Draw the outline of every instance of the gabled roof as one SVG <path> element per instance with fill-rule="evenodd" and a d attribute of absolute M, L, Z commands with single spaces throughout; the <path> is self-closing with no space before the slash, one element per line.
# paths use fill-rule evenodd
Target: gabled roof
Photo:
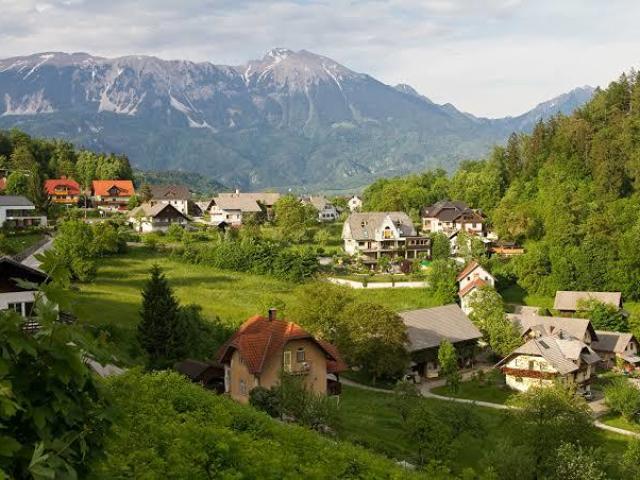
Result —
<path fill-rule="evenodd" d="M 467 276 L 471 273 L 477 268 L 481 266 L 480 265 L 477 261 L 473 260 L 468 264 L 465 267 L 458 275 L 456 279 L 458 282 Z"/>
<path fill-rule="evenodd" d="M 178 372 L 186 376 L 195 381 L 201 380 L 204 374 L 208 372 L 213 375 L 224 376 L 224 367 L 208 362 L 204 362 L 191 359 L 187 359 L 174 364 L 174 369 Z"/>
<path fill-rule="evenodd" d="M 272 206 L 281 198 L 281 194 L 276 192 L 235 192 L 231 193 L 227 192 L 217 194 L 219 198 L 229 197 L 231 196 L 251 200 L 255 202 L 259 202 L 267 206 Z"/>
<path fill-rule="evenodd" d="M 236 194 L 229 195 L 214 197 L 213 201 L 221 210 L 237 210 L 250 213 L 255 212 L 260 212 L 261 209 L 256 200 L 249 197 L 243 194 L 236 195 Z"/>
<path fill-rule="evenodd" d="M 402 312 L 400 314 L 406 327 L 409 340 L 409 348 L 411 352 L 438 347 L 444 338 L 452 343 L 479 339 L 483 335 L 456 304 L 448 305 Z"/>
<path fill-rule="evenodd" d="M 618 308 L 621 307 L 621 292 L 600 292 L 578 291 L 557 291 L 556 294 L 554 304 L 554 309 L 566 311 L 578 311 L 578 302 L 582 301 L 595 300 Z"/>
<path fill-rule="evenodd" d="M 188 187 L 184 185 L 151 185 L 152 199 L 157 201 L 162 200 L 189 200 L 191 197 L 191 195 Z"/>
<path fill-rule="evenodd" d="M 596 333 L 598 337 L 598 340 L 592 343 L 592 348 L 597 351 L 613 353 L 623 353 L 626 347 L 630 342 L 636 340 L 632 333 L 626 333 L 609 331 L 597 330 Z"/>
<path fill-rule="evenodd" d="M 113 187 L 118 188 L 121 192 L 121 196 L 129 196 L 134 195 L 135 191 L 132 180 L 93 180 L 92 185 L 94 195 L 101 196 L 109 196 L 109 190 Z"/>
<path fill-rule="evenodd" d="M 416 231 L 410 218 L 405 212 L 357 212 L 350 214 L 346 221 L 349 225 L 353 239 L 358 240 L 374 239 L 376 232 L 381 230 L 383 224 L 387 218 L 398 228 L 402 237 L 412 236 L 416 236 Z"/>
<path fill-rule="evenodd" d="M 545 336 L 532 339 L 516 349 L 496 365 L 503 365 L 516 356 L 523 355 L 539 356 L 544 358 L 562 375 L 573 372 L 579 369 L 579 361 L 583 361 L 588 364 L 592 364 L 598 362 L 600 358 L 592 349 L 581 341 L 574 337 L 559 338 L 555 336 Z"/>
<path fill-rule="evenodd" d="M 475 278 L 462 289 L 460 290 L 458 294 L 461 298 L 465 296 L 472 291 L 477 288 L 480 288 L 488 285 L 487 282 L 480 278 Z"/>
<path fill-rule="evenodd" d="M 507 316 L 520 330 L 523 335 L 528 332 L 535 329 L 544 334 L 552 334 L 557 331 L 561 330 L 579 339 L 583 339 L 587 331 L 591 334 L 592 341 L 596 341 L 598 337 L 589 319 L 562 317 L 554 317 L 526 314 L 507 314 Z"/>
<path fill-rule="evenodd" d="M 186 219 L 188 218 L 180 211 L 170 204 L 165 203 L 161 203 L 147 202 L 135 208 L 130 212 L 129 217 L 135 217 L 141 213 L 145 217 L 155 217 L 162 212 L 167 209 L 174 211 L 175 213 Z"/>
<path fill-rule="evenodd" d="M 18 279 L 27 281 L 38 284 L 49 282 L 49 278 L 47 274 L 41 271 L 21 263 L 9 257 L 5 256 L 0 258 L 0 282 L 6 286 L 12 286 L 16 288 L 16 291 L 21 291 L 22 287 L 18 287 L 14 279 Z"/>
<path fill-rule="evenodd" d="M 303 204 L 310 204 L 314 206 L 317 210 L 321 211 L 327 206 L 331 207 L 334 205 L 323 196 L 309 196 L 300 198 Z"/>
<path fill-rule="evenodd" d="M 0 206 L 4 206 L 9 207 L 13 206 L 26 207 L 34 207 L 34 204 L 30 200 L 23 196 L 1 195 L 0 198 Z"/>
<path fill-rule="evenodd" d="M 75 180 L 64 178 L 58 179 L 51 179 L 45 180 L 44 184 L 44 188 L 46 192 L 50 195 L 56 194 L 55 190 L 61 187 L 66 187 L 69 194 L 74 195 L 80 194 L 80 186 Z"/>
<path fill-rule="evenodd" d="M 461 201 L 448 201 L 440 201 L 428 207 L 424 207 L 421 211 L 421 216 L 424 218 L 436 218 L 441 221 L 452 222 L 460 217 L 465 217 L 465 219 L 473 221 L 477 223 L 482 223 L 484 218 L 480 211 L 472 209 L 465 203 Z"/>
<path fill-rule="evenodd" d="M 241 326 L 219 350 L 217 356 L 219 362 L 224 364 L 229 362 L 233 351 L 237 350 L 247 366 L 250 373 L 255 374 L 261 373 L 268 358 L 274 355 L 281 355 L 282 350 L 289 341 L 301 339 L 307 339 L 316 343 L 325 353 L 328 361 L 327 366 L 328 374 L 345 370 L 346 366 L 340 357 L 336 348 L 329 343 L 317 339 L 297 324 L 285 320 L 275 319 L 271 320 L 262 316 L 254 316 L 245 321 Z"/>

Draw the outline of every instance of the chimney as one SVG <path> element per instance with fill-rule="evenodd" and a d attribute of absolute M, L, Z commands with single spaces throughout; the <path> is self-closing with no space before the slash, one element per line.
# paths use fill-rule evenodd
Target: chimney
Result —
<path fill-rule="evenodd" d="M 268 311 L 268 319 L 270 322 L 276 319 L 277 313 L 277 309 L 275 308 L 270 308 Z"/>

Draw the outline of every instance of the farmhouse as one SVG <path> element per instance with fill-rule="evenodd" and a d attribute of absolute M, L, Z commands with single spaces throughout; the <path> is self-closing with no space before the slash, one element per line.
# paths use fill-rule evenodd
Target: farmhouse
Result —
<path fill-rule="evenodd" d="M 304 204 L 312 205 L 318 212 L 318 222 L 329 222 L 337 220 L 339 216 L 339 213 L 335 206 L 330 202 L 323 196 L 310 196 L 308 197 L 302 197 L 300 201 Z"/>
<path fill-rule="evenodd" d="M 241 192 L 237 189 L 232 193 L 221 193 L 215 198 L 224 198 L 229 197 L 241 199 L 248 202 L 253 201 L 263 208 L 269 219 L 273 218 L 273 209 L 276 202 L 281 198 L 281 194 L 276 192 Z"/>
<path fill-rule="evenodd" d="M 590 383 L 595 372 L 595 364 L 600 361 L 600 357 L 583 341 L 562 330 L 556 330 L 552 335 L 545 334 L 531 338 L 523 345 L 516 349 L 497 364 L 505 375 L 507 385 L 514 390 L 525 391 L 534 386 L 543 386 L 552 384 L 555 380 L 560 380 L 568 384 L 575 384 L 580 392 L 590 391 Z"/>
<path fill-rule="evenodd" d="M 181 226 L 186 226 L 189 220 L 184 214 L 171 204 L 167 203 L 158 203 L 148 202 L 137 207 L 130 212 L 129 220 L 134 227 L 139 233 L 166 232 L 172 224 L 177 224 Z"/>
<path fill-rule="evenodd" d="M 0 195 L 0 225 L 12 228 L 16 228 L 36 226 L 47 226 L 47 217 L 37 212 L 34 204 L 24 196 L 20 196 Z"/>
<path fill-rule="evenodd" d="M 533 338 L 546 335 L 553 335 L 559 331 L 563 331 L 589 345 L 598 340 L 598 337 L 592 324 L 588 319 L 565 317 L 553 317 L 530 314 L 507 314 L 507 318 L 511 320 L 520 330 L 525 339 Z"/>
<path fill-rule="evenodd" d="M 209 210 L 211 223 L 215 225 L 224 224 L 234 226 L 238 226 L 242 225 L 244 217 L 248 214 L 256 214 L 262 211 L 260 205 L 253 199 L 244 195 L 242 196 L 229 196 L 228 195 L 215 197 L 212 201 Z"/>
<path fill-rule="evenodd" d="M 64 175 L 59 179 L 49 179 L 44 181 L 44 188 L 48 196 L 50 201 L 56 204 L 69 205 L 77 205 L 79 200 L 81 191 L 80 186 L 75 180 L 66 178 Z"/>
<path fill-rule="evenodd" d="M 621 292 L 599 292 L 577 291 L 557 291 L 554 303 L 554 309 L 559 311 L 563 314 L 573 314 L 581 310 L 581 303 L 593 300 L 618 308 L 622 308 L 622 303 Z"/>
<path fill-rule="evenodd" d="M 353 255 L 359 255 L 365 263 L 374 266 L 383 255 L 392 258 L 417 259 L 419 255 L 430 256 L 430 238 L 417 235 L 413 222 L 405 212 L 363 212 L 361 213 L 351 213 L 343 226 L 342 236 L 346 253 Z"/>
<path fill-rule="evenodd" d="M 407 330 L 409 341 L 409 350 L 414 364 L 414 368 L 421 377 L 428 378 L 434 378 L 439 375 L 438 348 L 443 340 L 447 340 L 453 344 L 456 349 L 461 367 L 467 367 L 472 366 L 476 350 L 477 341 L 482 337 L 481 333 L 460 308 L 455 304 L 409 311 L 400 313 Z"/>
<path fill-rule="evenodd" d="M 92 183 L 93 197 L 95 205 L 99 207 L 114 209 L 124 209 L 127 207 L 129 200 L 135 193 L 135 189 L 131 180 L 94 180 Z"/>
<path fill-rule="evenodd" d="M 151 188 L 152 198 L 151 202 L 158 204 L 170 204 L 183 214 L 185 215 L 189 215 L 189 203 L 191 198 L 191 194 L 187 186 L 181 185 L 152 185 Z"/>
<path fill-rule="evenodd" d="M 282 370 L 287 374 L 302 376 L 306 388 L 319 394 L 340 393 L 335 388 L 333 378 L 328 378 L 328 373 L 338 379 L 338 374 L 347 368 L 335 347 L 327 342 L 315 338 L 297 324 L 277 318 L 276 309 L 270 309 L 267 317 L 255 316 L 248 319 L 217 352 L 217 359 L 225 367 L 225 390 L 233 398 L 242 403 L 249 402 L 249 392 L 255 387 L 260 386 L 269 388 L 277 384 Z"/>
<path fill-rule="evenodd" d="M 469 208 L 466 203 L 459 201 L 440 201 L 428 207 L 423 208 L 421 212 L 422 222 L 422 231 L 426 233 L 436 233 L 440 232 L 448 235 L 456 231 L 464 231 L 477 236 L 485 236 L 485 219 L 481 211 Z"/>
<path fill-rule="evenodd" d="M 495 278 L 476 261 L 472 261 L 461 272 L 456 279 L 459 285 L 459 295 L 461 307 L 465 314 L 471 313 L 472 309 L 469 305 L 474 292 L 485 286 L 495 287 Z"/>
<path fill-rule="evenodd" d="M 591 347 L 601 357 L 603 368 L 609 369 L 615 367 L 620 363 L 624 369 L 628 371 L 636 369 L 640 366 L 640 344 L 633 334 L 598 330 L 596 332 L 598 340 L 592 343 Z"/>

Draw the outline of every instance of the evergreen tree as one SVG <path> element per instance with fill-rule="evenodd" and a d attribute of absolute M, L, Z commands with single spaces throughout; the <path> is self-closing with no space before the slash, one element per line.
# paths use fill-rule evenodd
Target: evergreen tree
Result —
<path fill-rule="evenodd" d="M 179 304 L 165 276 L 158 265 L 154 265 L 150 272 L 150 276 L 142 291 L 142 308 L 140 312 L 141 320 L 138 326 L 138 340 L 148 355 L 148 367 L 153 368 L 163 368 L 171 365 L 174 361 L 179 359 L 181 352 L 181 338 L 179 338 L 180 326 Z"/>

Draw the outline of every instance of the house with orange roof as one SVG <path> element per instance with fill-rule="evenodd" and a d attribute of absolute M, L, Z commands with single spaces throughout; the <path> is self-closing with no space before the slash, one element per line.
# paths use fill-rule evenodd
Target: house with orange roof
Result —
<path fill-rule="evenodd" d="M 80 185 L 74 180 L 63 176 L 58 179 L 49 179 L 44 181 L 44 189 L 52 203 L 65 205 L 77 205 L 81 194 Z"/>
<path fill-rule="evenodd" d="M 278 383 L 282 372 L 303 377 L 306 388 L 318 394 L 340 394 L 339 373 L 348 369 L 336 347 L 329 343 L 313 336 L 297 324 L 278 318 L 276 309 L 270 309 L 267 317 L 257 315 L 246 320 L 236 332 L 222 345 L 217 354 L 217 361 L 225 367 L 225 391 L 234 399 L 242 403 L 248 403 L 250 390 L 258 386 L 270 388 Z"/>
<path fill-rule="evenodd" d="M 461 308 L 465 314 L 469 314 L 473 309 L 469 306 L 473 291 L 474 292 L 485 286 L 495 287 L 495 278 L 476 261 L 472 261 L 461 272 L 456 279 L 459 285 L 459 294 Z"/>
<path fill-rule="evenodd" d="M 130 198 L 135 194 L 135 189 L 131 180 L 94 180 L 92 183 L 93 199 L 96 206 L 104 208 L 117 209 L 122 209 L 126 208 Z"/>

